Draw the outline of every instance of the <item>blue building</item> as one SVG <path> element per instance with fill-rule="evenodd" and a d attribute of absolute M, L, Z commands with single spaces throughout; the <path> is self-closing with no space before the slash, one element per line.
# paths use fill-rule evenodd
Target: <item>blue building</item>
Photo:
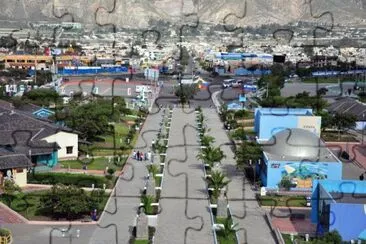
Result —
<path fill-rule="evenodd" d="M 298 128 L 304 129 L 312 132 L 319 137 L 320 135 L 321 121 L 321 117 L 313 115 L 312 109 L 304 109 L 282 108 L 257 108 L 255 111 L 255 120 L 254 129 L 257 134 L 259 143 L 270 139 L 274 135 L 278 132 L 285 129 Z"/>
<path fill-rule="evenodd" d="M 319 232 L 325 231 L 324 232 L 336 230 L 339 232 L 342 237 L 343 241 L 350 241 L 364 238 L 364 234 L 366 230 L 366 181 L 334 180 L 320 180 L 318 181 L 314 181 L 312 196 L 312 212 L 311 214 L 312 222 L 317 224 Z"/>
<path fill-rule="evenodd" d="M 262 183 L 266 188 L 273 189 L 278 189 L 280 181 L 285 177 L 292 182 L 292 189 L 301 190 L 311 190 L 313 179 L 325 179 L 340 180 L 342 177 L 342 162 L 327 148 L 322 140 L 315 134 L 306 130 L 297 128 L 291 129 L 281 130 L 262 145 L 263 149 L 263 160 L 258 164 L 256 169 Z"/>

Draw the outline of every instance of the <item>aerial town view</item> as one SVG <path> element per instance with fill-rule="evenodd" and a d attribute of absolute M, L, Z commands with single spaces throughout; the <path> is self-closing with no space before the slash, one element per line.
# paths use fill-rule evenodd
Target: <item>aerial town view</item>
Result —
<path fill-rule="evenodd" d="M 344 244 L 349 243 L 366 244 L 366 137 L 366 0 L 131 0 L 0 0 L 0 244 L 275 244 Z"/>

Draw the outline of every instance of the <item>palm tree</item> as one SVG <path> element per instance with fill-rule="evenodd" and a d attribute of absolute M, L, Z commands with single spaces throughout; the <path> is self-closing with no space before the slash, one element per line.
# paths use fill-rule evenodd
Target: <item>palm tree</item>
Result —
<path fill-rule="evenodd" d="M 205 136 L 205 135 L 201 137 L 201 145 L 207 147 L 211 146 L 209 145 L 211 144 L 215 142 L 215 141 L 214 137 L 210 136 Z"/>
<path fill-rule="evenodd" d="M 211 174 L 210 185 L 213 189 L 213 196 L 217 199 L 220 193 L 220 190 L 225 187 L 229 184 L 230 180 L 227 180 L 225 175 L 220 171 L 218 170 L 214 170 Z"/>
<path fill-rule="evenodd" d="M 248 165 L 248 162 L 251 158 L 251 160 L 255 161 L 261 158 L 262 154 L 262 149 L 260 145 L 254 142 L 243 142 L 236 152 L 235 157 L 236 157 L 237 165 L 238 167 L 242 168 Z"/>
<path fill-rule="evenodd" d="M 141 201 L 145 210 L 146 215 L 147 214 L 151 214 L 149 215 L 153 214 L 153 206 L 150 204 L 154 203 L 155 199 L 153 196 L 149 195 L 142 195 L 141 197 Z"/>
<path fill-rule="evenodd" d="M 221 162 L 222 159 L 227 157 L 219 147 L 214 148 L 210 146 L 207 147 L 202 149 L 196 158 L 203 161 L 204 163 L 209 165 L 212 168 L 216 162 Z"/>
<path fill-rule="evenodd" d="M 226 218 L 223 224 L 225 226 L 219 232 L 224 238 L 228 240 L 234 237 L 237 230 L 238 223 L 233 224 L 231 219 L 227 218 Z"/>
<path fill-rule="evenodd" d="M 153 177 L 155 178 L 155 177 L 160 171 L 160 167 L 159 169 L 158 165 L 153 164 L 151 165 L 146 166 L 148 170 L 149 173 L 152 174 Z"/>

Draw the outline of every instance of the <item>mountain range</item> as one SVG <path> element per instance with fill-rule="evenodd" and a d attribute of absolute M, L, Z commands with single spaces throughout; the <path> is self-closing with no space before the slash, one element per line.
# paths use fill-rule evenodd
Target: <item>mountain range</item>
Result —
<path fill-rule="evenodd" d="M 366 22 L 366 0 L 245 0 L 129 0 L 0 0 L 1 7 L 0 20 L 9 22 L 60 21 L 73 21 L 93 25 L 97 24 L 101 25 L 112 23 L 119 27 L 147 28 L 151 20 L 162 20 L 175 23 L 183 23 L 189 21 L 185 15 L 195 13 L 201 22 L 216 24 L 224 23 L 240 26 L 256 26 L 273 23 L 286 24 L 298 21 L 313 21 L 328 24 L 332 23 L 331 15 L 324 15 L 321 19 L 313 18 L 326 12 L 331 13 L 335 24 L 350 25 L 358 25 Z"/>

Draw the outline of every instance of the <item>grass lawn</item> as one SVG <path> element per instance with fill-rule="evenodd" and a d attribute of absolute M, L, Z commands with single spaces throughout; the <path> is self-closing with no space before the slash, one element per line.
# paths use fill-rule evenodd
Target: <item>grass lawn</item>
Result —
<path fill-rule="evenodd" d="M 47 216 L 43 216 L 39 214 L 40 206 L 40 199 L 42 195 L 46 194 L 48 190 L 43 190 L 39 191 L 26 193 L 20 193 L 15 196 L 11 196 L 11 200 L 7 195 L 0 195 L 0 201 L 29 220 L 44 220 L 42 221 L 52 220 L 52 218 Z M 110 195 L 106 193 L 101 202 L 98 206 L 98 213 L 102 213 Z M 72 197 L 74 196 L 69 196 Z"/>
<path fill-rule="evenodd" d="M 306 207 L 306 198 L 303 196 L 258 196 L 258 199 L 261 206 L 282 206 L 301 207 Z"/>
<path fill-rule="evenodd" d="M 326 141 L 333 141 L 350 142 L 358 142 L 358 140 L 352 135 L 346 132 L 341 132 L 340 135 L 340 141 L 339 139 L 339 135 L 337 131 L 325 131 L 321 133 L 321 138 L 325 140 Z"/>
<path fill-rule="evenodd" d="M 114 160 L 112 157 L 111 162 L 112 163 L 109 163 L 109 159 L 106 157 L 102 157 L 104 158 L 96 158 L 89 164 L 87 164 L 88 171 L 89 170 L 105 170 L 106 167 L 113 168 L 117 170 L 122 168 L 124 166 L 121 166 L 119 167 L 114 164 Z M 59 162 L 62 166 L 62 167 L 67 169 L 70 166 L 71 169 L 82 169 L 83 164 L 81 161 L 77 160 L 69 160 L 65 161 L 61 161 Z M 125 163 L 126 159 L 127 158 L 121 158 L 121 160 L 120 164 Z"/>
<path fill-rule="evenodd" d="M 125 144 L 125 138 L 127 135 L 129 131 L 129 128 L 127 124 L 123 123 L 116 123 L 115 126 L 115 139 L 112 134 L 107 135 L 100 137 L 102 138 L 106 141 L 102 142 L 96 142 L 95 145 L 97 145 L 101 147 L 112 147 L 114 144 L 114 138 L 116 141 L 115 140 L 117 149 L 118 148 L 123 145 Z"/>
<path fill-rule="evenodd" d="M 149 244 L 150 243 L 149 240 L 134 240 L 133 243 L 136 244 Z"/>

